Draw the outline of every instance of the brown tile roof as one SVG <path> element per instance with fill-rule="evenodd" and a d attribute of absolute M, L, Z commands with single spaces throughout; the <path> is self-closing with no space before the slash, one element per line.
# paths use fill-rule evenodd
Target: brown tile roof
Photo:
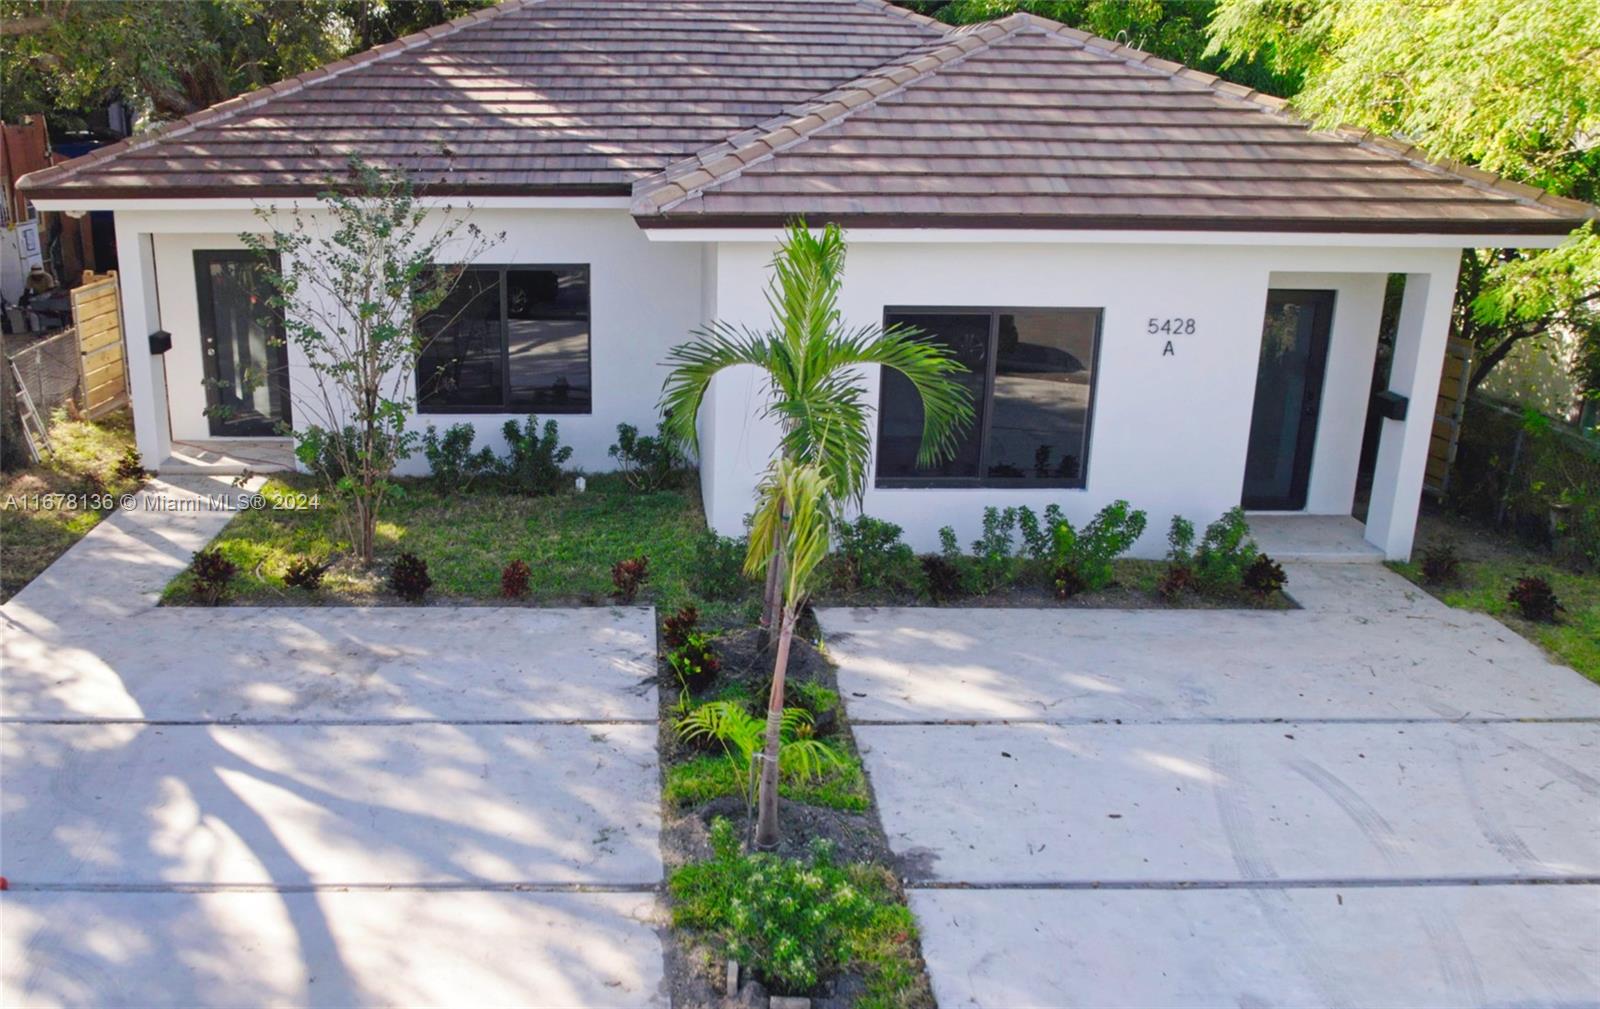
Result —
<path fill-rule="evenodd" d="M 1317 131 L 1284 113 L 1285 102 L 1031 15 L 1021 14 L 957 32 L 673 166 L 635 188 L 634 215 L 644 227 L 766 226 L 798 214 L 860 226 L 1203 229 L 1460 233 L 1562 233 L 1597 214 L 1594 208 L 1462 166 L 1431 163 L 1409 145 L 1355 131 Z"/>
<path fill-rule="evenodd" d="M 421 182 L 455 193 L 628 193 L 633 182 L 941 35 L 932 22 L 877 0 L 512 0 L 255 92 L 30 177 L 26 189 L 32 198 L 79 195 L 130 197 L 301 195 L 317 192 L 328 174 L 341 172 L 349 155 L 413 171 Z"/>
<path fill-rule="evenodd" d="M 93 154 L 28 176 L 23 187 L 29 197 L 279 196 L 312 194 L 353 155 L 411 171 L 425 188 L 450 194 L 633 194 L 635 218 L 645 227 L 766 226 L 795 215 L 882 226 L 1216 229 L 1556 234 L 1596 211 L 1463 166 L 1431 164 L 1406 145 L 1363 133 L 1315 131 L 1285 114 L 1282 101 L 1028 14 L 956 30 L 879 0 L 512 0 L 491 8 L 227 102 Z"/>

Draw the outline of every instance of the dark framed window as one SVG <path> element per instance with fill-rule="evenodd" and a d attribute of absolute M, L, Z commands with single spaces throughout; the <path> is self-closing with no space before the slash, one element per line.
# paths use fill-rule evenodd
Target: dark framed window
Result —
<path fill-rule="evenodd" d="M 469 266 L 445 302 L 418 320 L 424 345 L 417 367 L 419 413 L 522 412 L 581 415 L 591 411 L 590 322 L 590 278 L 588 265 Z"/>
<path fill-rule="evenodd" d="M 947 348 L 969 370 L 959 378 L 972 395 L 975 417 L 952 457 L 931 468 L 915 464 L 923 426 L 921 401 L 912 385 L 897 372 L 884 368 L 880 397 L 876 482 L 878 487 L 991 486 L 1083 488 L 1086 482 L 1101 319 L 1099 308 L 945 308 L 893 307 L 885 310 L 884 326 L 907 325 Z"/>

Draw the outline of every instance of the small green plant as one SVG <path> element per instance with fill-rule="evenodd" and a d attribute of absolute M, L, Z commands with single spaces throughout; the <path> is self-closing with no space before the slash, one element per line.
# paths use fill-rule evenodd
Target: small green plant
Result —
<path fill-rule="evenodd" d="M 1173 515 L 1167 538 L 1169 549 L 1167 557 L 1167 567 L 1158 584 L 1158 592 L 1164 599 L 1171 601 L 1186 592 L 1196 588 L 1194 548 L 1195 528 L 1193 523 L 1180 515 Z"/>
<path fill-rule="evenodd" d="M 564 488 L 564 473 L 562 467 L 571 457 L 574 449 L 560 444 L 558 424 L 553 420 L 546 420 L 541 433 L 536 416 L 530 415 L 520 426 L 516 420 L 508 420 L 502 429 L 510 452 L 499 468 L 516 492 L 531 496 L 545 496 L 555 494 Z"/>
<path fill-rule="evenodd" d="M 1059 520 L 1054 527 L 1051 557 L 1051 577 L 1058 596 L 1066 598 L 1083 591 L 1100 591 L 1110 586 L 1114 579 L 1113 561 L 1131 548 L 1143 534 L 1147 520 L 1144 512 L 1132 509 L 1126 500 L 1117 500 L 1100 511 L 1080 532 L 1066 519 Z"/>
<path fill-rule="evenodd" d="M 1454 544 L 1449 541 L 1440 541 L 1424 548 L 1421 553 L 1420 568 L 1423 579 L 1427 584 L 1437 586 L 1454 584 L 1459 580 L 1461 560 Z"/>
<path fill-rule="evenodd" d="M 707 702 L 696 707 L 673 725 L 681 740 L 689 743 L 718 744 L 738 769 L 747 800 L 752 797 L 748 790 L 754 762 L 765 746 L 766 721 L 750 714 L 746 708 L 734 700 Z M 843 762 L 840 753 L 830 744 L 804 734 L 813 722 L 813 715 L 802 707 L 784 708 L 781 718 L 778 770 L 782 778 L 801 781 L 819 779 L 826 768 Z"/>
<path fill-rule="evenodd" d="M 390 589 L 403 600 L 413 603 L 421 603 L 432 585 L 426 561 L 411 552 L 403 552 L 394 560 L 389 573 L 388 582 Z"/>
<path fill-rule="evenodd" d="M 649 564 L 648 557 L 642 555 L 616 562 L 612 568 L 613 594 L 624 606 L 633 603 L 640 589 L 649 578 Z"/>
<path fill-rule="evenodd" d="M 720 670 L 720 663 L 712 647 L 712 636 L 699 631 L 690 630 L 684 636 L 681 642 L 668 653 L 667 662 L 679 679 L 681 687 L 691 694 L 703 689 L 710 684 Z"/>
<path fill-rule="evenodd" d="M 1049 561 L 1053 545 L 1053 531 L 1064 519 L 1060 505 L 1050 504 L 1044 509 L 1042 526 L 1037 515 L 1028 507 L 1022 506 L 1017 509 L 1018 524 L 1022 539 L 1023 548 L 1029 558 L 1038 562 Z"/>
<path fill-rule="evenodd" d="M 678 477 L 687 463 L 677 444 L 665 431 L 665 421 L 661 421 L 656 435 L 640 436 L 636 427 L 625 423 L 617 425 L 617 440 L 608 450 L 608 454 L 617 461 L 618 469 L 631 488 L 642 491 L 654 491 L 671 485 Z"/>
<path fill-rule="evenodd" d="M 130 445 L 118 459 L 114 469 L 114 475 L 117 479 L 125 481 L 137 481 L 142 482 L 149 474 L 142 464 L 142 458 L 136 447 Z"/>
<path fill-rule="evenodd" d="M 1194 570 L 1198 586 L 1207 591 L 1229 591 L 1241 588 L 1244 573 L 1254 561 L 1259 551 L 1250 535 L 1248 521 L 1242 508 L 1236 507 L 1226 512 L 1217 520 L 1208 526 L 1194 557 Z"/>
<path fill-rule="evenodd" d="M 507 599 L 518 599 L 527 595 L 530 589 L 531 569 L 527 562 L 521 559 L 514 559 L 503 568 L 501 576 L 501 596 Z"/>
<path fill-rule="evenodd" d="M 664 619 L 662 629 L 663 642 L 669 650 L 683 646 L 689 634 L 698 628 L 700 617 L 698 609 L 692 605 L 686 605 L 674 614 Z"/>
<path fill-rule="evenodd" d="M 433 425 L 429 425 L 421 439 L 424 454 L 428 462 L 432 478 L 440 488 L 452 491 L 465 491 L 478 476 L 495 471 L 497 461 L 491 448 L 486 447 L 476 453 L 471 450 L 477 432 L 473 425 L 466 423 L 450 425 L 441 436 Z"/>
<path fill-rule="evenodd" d="M 190 565 L 192 595 L 200 603 L 210 606 L 220 605 L 230 593 L 231 583 L 237 572 L 237 566 L 225 557 L 219 549 L 213 548 L 195 552 Z"/>
<path fill-rule="evenodd" d="M 1242 575 L 1242 587 L 1249 593 L 1257 598 L 1264 599 L 1282 590 L 1287 580 L 1283 568 L 1266 554 L 1258 554 Z"/>
<path fill-rule="evenodd" d="M 886 872 L 868 864 L 844 867 L 834 864 L 832 844 L 822 839 L 813 840 L 807 860 L 791 859 L 771 854 L 742 854 L 736 829 L 726 818 L 717 818 L 710 827 L 713 859 L 676 869 L 669 882 L 675 925 L 711 933 L 730 958 L 737 959 L 775 992 L 808 993 L 843 968 L 858 963 L 867 967 L 868 987 L 908 988 L 881 974 L 898 970 L 909 961 L 905 953 L 917 932 L 909 911 L 895 901 Z"/>
<path fill-rule="evenodd" d="M 1518 579 L 1508 594 L 1507 599 L 1513 604 L 1524 619 L 1538 623 L 1556 623 L 1559 613 L 1565 611 L 1549 582 L 1543 578 L 1535 576 L 1526 576 Z"/>
<path fill-rule="evenodd" d="M 711 600 L 736 600 L 748 593 L 752 584 L 743 571 L 747 545 L 739 539 L 721 536 L 708 528 L 695 543 L 695 589 L 700 598 Z"/>
<path fill-rule="evenodd" d="M 834 711 L 839 707 L 840 699 L 837 692 L 819 683 L 811 681 L 799 681 L 794 684 L 796 694 L 805 708 L 815 716 Z"/>
<path fill-rule="evenodd" d="M 906 593 L 914 590 L 917 579 L 917 562 L 911 548 L 901 541 L 902 529 L 899 525 L 862 515 L 853 522 L 841 524 L 837 529 L 839 577 L 846 589 L 876 592 Z"/>
<path fill-rule="evenodd" d="M 299 588 L 311 594 L 319 589 L 328 566 L 328 562 L 320 562 L 308 557 L 297 557 L 288 562 L 285 568 L 284 582 L 288 587 Z"/>
<path fill-rule="evenodd" d="M 986 507 L 983 512 L 982 531 L 978 539 L 973 542 L 971 563 L 968 567 L 969 587 L 976 594 L 988 594 L 1015 581 L 1018 569 L 1018 560 L 1015 550 L 1015 537 L 1019 519 L 1017 507 L 1002 508 Z"/>

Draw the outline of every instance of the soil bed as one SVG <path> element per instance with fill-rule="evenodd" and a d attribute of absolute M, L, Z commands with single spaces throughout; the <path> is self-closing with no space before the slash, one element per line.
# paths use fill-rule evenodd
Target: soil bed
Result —
<path fill-rule="evenodd" d="M 780 839 L 779 856 L 804 859 L 814 838 L 832 842 L 837 864 L 864 862 L 894 868 L 895 864 L 868 786 L 869 806 L 865 812 L 854 812 L 785 799 L 779 801 Z M 726 960 L 709 945 L 687 929 L 668 929 L 666 935 L 668 980 L 674 1009 L 706 1009 L 743 1003 L 724 997 Z M 663 799 L 661 848 L 667 876 L 682 865 L 712 858 L 708 827 L 716 817 L 726 817 L 745 835 L 753 828 L 743 796 L 728 795 L 683 808 Z M 772 671 L 772 652 L 757 649 L 758 632 L 750 627 L 723 632 L 714 643 L 722 667 L 714 681 L 694 696 L 692 704 L 733 690 L 744 693 L 764 704 Z M 658 739 L 663 778 L 672 766 L 707 752 L 679 740 L 671 725 L 679 715 L 680 683 L 664 659 L 658 661 L 660 710 Z M 792 643 L 786 681 L 792 687 L 812 682 L 837 693 L 836 671 L 810 639 L 818 633 L 815 622 L 807 616 Z M 850 1009 L 866 987 L 857 972 L 849 971 L 824 983 L 822 994 L 811 997 L 815 1009 Z M 828 740 L 854 756 L 856 746 L 841 702 L 836 724 L 830 727 Z M 918 944 L 916 958 L 920 994 L 905 1005 L 933 1006 Z M 897 897 L 905 899 L 896 882 Z"/>

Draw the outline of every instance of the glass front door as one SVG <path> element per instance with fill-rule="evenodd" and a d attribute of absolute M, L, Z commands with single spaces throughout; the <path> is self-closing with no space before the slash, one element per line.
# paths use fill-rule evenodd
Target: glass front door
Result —
<path fill-rule="evenodd" d="M 1241 504 L 1248 510 L 1303 510 L 1306 504 L 1334 302 L 1334 292 L 1314 290 L 1271 290 L 1268 294 Z"/>
<path fill-rule="evenodd" d="M 204 361 L 210 435 L 222 437 L 262 437 L 282 434 L 291 421 L 286 357 L 281 320 L 269 305 L 273 291 L 266 277 L 269 262 L 248 249 L 223 251 L 196 251 L 195 256 L 200 331 Z"/>

